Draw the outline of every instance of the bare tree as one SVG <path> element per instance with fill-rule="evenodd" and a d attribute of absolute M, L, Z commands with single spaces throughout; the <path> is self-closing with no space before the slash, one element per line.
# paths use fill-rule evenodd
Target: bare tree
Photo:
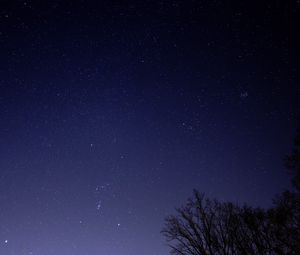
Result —
<path fill-rule="evenodd" d="M 292 181 L 296 190 L 295 192 L 285 191 L 274 199 L 274 206 L 267 210 L 246 206 L 242 207 L 229 203 L 223 203 L 216 200 L 211 200 L 206 198 L 197 191 L 194 191 L 194 196 L 188 200 L 186 205 L 176 210 L 178 214 L 167 217 L 162 232 L 168 241 L 171 248 L 171 254 L 178 255 L 234 255 L 238 254 L 253 255 L 263 255 L 284 254 L 295 255 L 300 254 L 300 124 L 294 142 L 294 148 L 291 154 L 287 156 L 285 161 L 286 165 L 293 177 Z"/>
<path fill-rule="evenodd" d="M 171 254 L 178 255 L 227 255 L 244 254 L 255 255 L 259 254 L 263 255 L 280 254 L 300 254 L 299 245 L 300 241 L 299 236 L 299 219 L 295 205 L 295 199 L 292 195 L 284 194 L 277 199 L 275 208 L 268 210 L 264 210 L 260 208 L 254 208 L 246 206 L 242 207 L 229 203 L 222 203 L 215 200 L 205 199 L 204 195 L 194 190 L 194 195 L 184 207 L 177 209 L 177 215 L 173 215 L 166 218 L 165 226 L 162 231 L 168 242 L 171 249 Z"/>
<path fill-rule="evenodd" d="M 230 203 L 222 204 L 215 200 L 205 199 L 203 195 L 194 190 L 194 197 L 188 200 L 187 206 L 177 209 L 178 216 L 169 216 L 166 220 L 166 224 L 162 232 L 170 243 L 171 251 L 172 254 L 177 254 L 186 255 L 190 254 L 194 255 L 219 254 L 234 254 L 235 252 L 234 242 L 232 235 L 238 227 L 238 218 L 239 208 Z"/>

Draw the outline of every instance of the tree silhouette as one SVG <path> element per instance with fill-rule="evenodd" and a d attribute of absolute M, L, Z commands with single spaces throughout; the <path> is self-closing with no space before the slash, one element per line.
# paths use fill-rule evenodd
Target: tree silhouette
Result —
<path fill-rule="evenodd" d="M 286 191 L 273 200 L 275 207 L 268 210 L 268 218 L 271 224 L 271 233 L 276 239 L 276 250 L 284 250 L 283 248 L 285 247 L 289 253 L 285 252 L 284 254 L 300 254 L 300 203 L 299 194 L 288 191 Z"/>
<path fill-rule="evenodd" d="M 253 255 L 258 255 L 289 254 L 293 255 L 300 254 L 300 129 L 299 127 L 294 143 L 294 148 L 292 153 L 286 157 L 286 164 L 293 176 L 292 182 L 296 188 L 296 192 L 286 191 L 281 194 L 274 199 L 273 207 L 267 210 L 260 208 L 254 208 L 247 206 L 242 207 L 228 202 L 221 202 L 207 198 L 202 194 L 195 190 L 193 197 L 189 199 L 186 205 L 180 208 L 176 209 L 177 214 L 168 216 L 165 220 L 165 224 L 162 233 L 166 238 L 171 248 L 171 254 L 178 255 L 234 255 L 238 254 Z"/>
<path fill-rule="evenodd" d="M 229 203 L 223 203 L 205 198 L 200 192 L 194 190 L 194 195 L 184 207 L 177 209 L 177 215 L 172 215 L 166 218 L 165 226 L 162 231 L 168 242 L 171 249 L 171 254 L 182 255 L 222 255 L 245 254 L 254 255 L 259 254 L 263 255 L 278 254 L 300 254 L 299 210 L 299 206 L 297 198 L 294 193 L 286 192 L 281 195 L 276 199 L 274 207 L 268 210 L 246 206 L 242 207 Z"/>
<path fill-rule="evenodd" d="M 186 206 L 177 210 L 179 216 L 169 216 L 166 220 L 166 225 L 162 232 L 166 236 L 167 240 L 171 242 L 172 254 L 226 254 L 227 249 L 232 249 L 233 240 L 231 240 L 230 231 L 234 231 L 238 222 L 236 218 L 233 217 L 237 215 L 237 208 L 232 204 L 222 204 L 215 200 L 204 199 L 204 195 L 194 191 L 194 198 L 190 198 Z"/>

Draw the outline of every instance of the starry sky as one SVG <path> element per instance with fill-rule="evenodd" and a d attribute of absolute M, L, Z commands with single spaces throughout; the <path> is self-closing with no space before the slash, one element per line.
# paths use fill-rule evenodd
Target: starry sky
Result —
<path fill-rule="evenodd" d="M 11 255 L 159 255 L 168 254 L 169 250 L 160 232 L 166 215 L 174 212 L 174 208 L 183 204 L 195 188 L 212 198 L 265 207 L 270 206 L 274 195 L 289 187 L 290 179 L 283 166 L 283 157 L 291 150 L 299 108 L 299 59 L 295 58 L 300 49 L 297 43 L 300 1 L 187 1 L 24 1 L 2 0 L 0 6 L 0 254 Z"/>

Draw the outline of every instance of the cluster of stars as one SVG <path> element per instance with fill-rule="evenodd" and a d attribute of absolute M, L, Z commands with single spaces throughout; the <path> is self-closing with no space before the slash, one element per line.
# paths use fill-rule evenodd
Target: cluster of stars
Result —
<path fill-rule="evenodd" d="M 293 122 L 299 108 L 296 97 L 299 93 L 294 53 L 288 46 L 298 34 L 294 27 L 299 1 L 288 1 L 282 9 L 279 3 L 247 2 L 232 5 L 226 1 L 174 1 L 170 4 L 163 1 L 134 1 L 130 4 L 98 1 L 27 1 L 0 1 L 0 47 L 2 64 L 0 70 L 0 107 L 1 111 L 0 140 L 0 187 L 1 217 L 6 219 L 2 224 L 0 233 L 3 237 L 0 253 L 6 255 L 35 253 L 44 255 L 119 254 L 168 254 L 160 233 L 164 217 L 189 196 L 194 188 L 220 199 L 265 206 L 273 195 L 282 189 L 289 182 L 281 166 L 282 154 L 289 145 L 289 136 L 293 131 Z"/>

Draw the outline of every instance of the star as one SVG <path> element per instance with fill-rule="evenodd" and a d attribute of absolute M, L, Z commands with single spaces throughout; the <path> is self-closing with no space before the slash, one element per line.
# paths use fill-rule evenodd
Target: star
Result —
<path fill-rule="evenodd" d="M 243 99 L 247 98 L 248 96 L 248 92 L 246 91 L 240 93 L 240 98 Z"/>
<path fill-rule="evenodd" d="M 7 238 L 4 242 L 6 245 L 8 242 Z"/>
<path fill-rule="evenodd" d="M 100 210 L 101 208 L 101 201 L 99 201 L 97 205 L 97 210 Z"/>

